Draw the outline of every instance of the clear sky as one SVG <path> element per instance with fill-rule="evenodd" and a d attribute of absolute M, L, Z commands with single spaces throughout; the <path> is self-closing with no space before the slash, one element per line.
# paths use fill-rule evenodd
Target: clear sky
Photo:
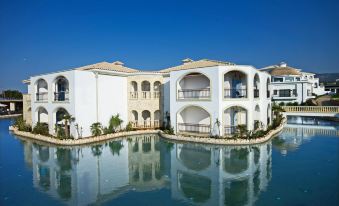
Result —
<path fill-rule="evenodd" d="M 53 0 L 32 1 L 0 0 L 0 90 L 6 88 L 27 90 L 20 80 L 26 79 L 33 75 L 77 67 L 102 61 L 112 62 L 118 60 L 124 62 L 126 66 L 144 70 L 156 70 L 180 64 L 181 60 L 188 57 L 195 60 L 205 58 L 234 62 L 238 64 L 249 64 L 258 68 L 284 61 L 290 65 L 308 71 L 321 73 L 328 72 L 339 72 L 339 0 L 292 0 L 246 1 L 238 0 L 226 1 L 145 1 L 69 1 Z"/>

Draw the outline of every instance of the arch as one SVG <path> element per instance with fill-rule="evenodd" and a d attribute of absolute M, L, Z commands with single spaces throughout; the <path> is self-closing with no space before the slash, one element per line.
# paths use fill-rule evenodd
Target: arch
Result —
<path fill-rule="evenodd" d="M 160 119 L 161 115 L 160 110 L 156 110 L 154 113 L 154 127 L 160 127 Z"/>
<path fill-rule="evenodd" d="M 64 76 L 59 76 L 55 78 L 54 83 L 54 101 L 68 101 L 69 99 L 69 83 L 68 79 Z"/>
<path fill-rule="evenodd" d="M 211 191 L 212 181 L 207 177 L 202 176 L 200 175 L 192 174 L 184 172 L 179 171 L 178 176 L 178 178 L 180 189 L 183 193 L 185 197 L 197 203 L 205 203 L 211 196 Z"/>
<path fill-rule="evenodd" d="M 47 101 L 48 99 L 48 84 L 46 80 L 42 78 L 38 79 L 35 83 L 36 99 L 36 101 Z"/>
<path fill-rule="evenodd" d="M 230 153 L 224 155 L 223 163 L 224 167 L 223 168 L 225 172 L 232 174 L 238 174 L 243 172 L 247 170 L 249 166 L 248 159 L 249 161 L 249 152 L 248 148 L 235 148 L 228 152 Z"/>
<path fill-rule="evenodd" d="M 200 72 L 189 72 L 181 76 L 177 81 L 177 98 L 180 99 L 209 99 L 210 97 L 210 93 L 211 81 L 209 77 L 205 74 Z"/>
<path fill-rule="evenodd" d="M 211 116 L 209 112 L 205 109 L 199 106 L 191 105 L 187 105 L 177 112 L 177 131 L 181 132 L 206 133 L 210 133 L 211 128 Z"/>
<path fill-rule="evenodd" d="M 131 81 L 130 84 L 131 88 L 130 86 L 130 91 L 133 92 L 137 92 L 138 90 L 138 85 L 136 81 Z"/>
<path fill-rule="evenodd" d="M 62 125 L 64 124 L 64 120 L 63 119 L 64 115 L 65 115 L 69 114 L 67 110 L 65 108 L 61 107 L 60 107 L 56 109 L 55 112 L 55 124 L 59 124 L 57 125 L 62 124 Z"/>
<path fill-rule="evenodd" d="M 42 162 L 46 162 L 48 161 L 50 156 L 49 153 L 49 147 L 43 146 L 39 146 L 38 148 L 39 160 Z"/>
<path fill-rule="evenodd" d="M 146 110 L 145 110 L 143 111 L 142 112 L 143 126 L 146 127 L 150 127 L 151 125 L 151 115 L 150 111 Z"/>
<path fill-rule="evenodd" d="M 254 130 L 261 128 L 260 115 L 260 106 L 258 104 L 255 106 L 254 113 L 254 118 L 253 116 L 254 120 Z"/>
<path fill-rule="evenodd" d="M 37 108 L 36 111 L 35 118 L 36 116 L 36 122 L 43 123 L 47 123 L 47 125 L 49 121 L 48 120 L 48 111 L 43 107 L 41 106 Z"/>
<path fill-rule="evenodd" d="M 246 128 L 248 128 L 248 113 L 247 109 L 241 106 L 236 105 L 228 107 L 224 110 L 223 114 L 224 130 L 224 134 L 227 135 L 231 135 L 235 133 L 237 129 L 238 125 L 246 125 Z"/>
<path fill-rule="evenodd" d="M 156 91 L 160 92 L 161 90 L 161 82 L 159 81 L 155 81 L 153 84 L 153 90 Z"/>
<path fill-rule="evenodd" d="M 179 158 L 183 165 L 187 168 L 191 170 L 197 171 L 201 171 L 207 168 L 211 165 L 211 151 L 199 145 L 183 145 L 183 146 L 180 151 Z"/>
<path fill-rule="evenodd" d="M 248 180 L 249 179 L 234 179 L 236 180 L 232 180 L 227 184 L 228 186 L 224 188 L 224 194 L 225 200 L 224 198 L 225 203 L 229 204 L 230 205 L 247 205 L 248 201 L 248 195 L 250 186 Z"/>
<path fill-rule="evenodd" d="M 254 94 L 254 98 L 259 98 L 260 96 L 260 88 L 259 90 L 260 86 L 260 78 L 257 72 L 254 76 L 253 82 Z"/>
<path fill-rule="evenodd" d="M 269 85 L 271 80 L 270 80 L 269 76 L 266 81 L 266 92 L 267 98 L 270 98 L 271 93 L 270 95 L 270 89 Z"/>
<path fill-rule="evenodd" d="M 150 88 L 150 82 L 146 80 L 144 80 L 143 82 L 142 80 L 141 86 L 141 90 L 144 91 L 150 91 L 151 86 Z"/>
<path fill-rule="evenodd" d="M 50 189 L 51 183 L 50 176 L 51 178 L 50 169 L 49 167 L 44 165 L 38 164 L 37 168 L 38 170 L 39 180 L 39 184 L 41 188 L 45 191 L 48 191 Z"/>
<path fill-rule="evenodd" d="M 225 73 L 224 74 L 224 98 L 247 98 L 248 91 L 247 80 L 248 76 L 245 72 L 238 70 L 232 70 Z"/>

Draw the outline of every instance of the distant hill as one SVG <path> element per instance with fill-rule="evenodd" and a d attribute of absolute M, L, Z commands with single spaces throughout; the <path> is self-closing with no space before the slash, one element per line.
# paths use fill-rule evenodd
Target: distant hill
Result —
<path fill-rule="evenodd" d="M 316 74 L 315 77 L 318 78 L 320 79 L 318 80 L 322 83 L 323 82 L 335 82 L 337 78 L 338 80 L 339 78 L 339 73 L 324 73 L 322 74 Z"/>

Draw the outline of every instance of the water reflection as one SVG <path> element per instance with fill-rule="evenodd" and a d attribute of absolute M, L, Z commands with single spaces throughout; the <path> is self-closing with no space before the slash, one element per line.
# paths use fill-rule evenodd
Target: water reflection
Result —
<path fill-rule="evenodd" d="M 127 192 L 134 191 L 138 192 L 151 191 L 159 189 L 169 189 L 172 199 L 195 205 L 253 205 L 259 198 L 261 193 L 266 190 L 272 176 L 272 145 L 284 154 L 297 148 L 301 144 L 309 140 L 316 134 L 323 134 L 334 135 L 338 133 L 338 129 L 332 125 L 325 125 L 319 122 L 311 127 L 306 124 L 297 125 L 298 119 L 294 119 L 287 124 L 282 133 L 271 141 L 264 144 L 248 146 L 218 146 L 182 143 L 174 143 L 163 140 L 156 135 L 132 136 L 124 139 L 91 146 L 66 148 L 43 146 L 24 140 L 23 145 L 26 165 L 33 170 L 33 179 L 34 187 L 64 203 L 72 205 L 79 205 L 98 204 L 115 199 Z"/>
<path fill-rule="evenodd" d="M 286 155 L 288 154 L 288 151 L 293 151 L 298 149 L 302 143 L 306 143 L 311 140 L 313 136 L 318 136 L 339 137 L 339 127 L 337 123 L 328 121 L 325 121 L 318 118 L 310 117 L 298 117 L 292 116 L 288 118 L 287 124 L 284 127 L 282 132 L 278 137 L 273 139 L 272 142 L 274 147 L 280 150 L 281 154 Z"/>

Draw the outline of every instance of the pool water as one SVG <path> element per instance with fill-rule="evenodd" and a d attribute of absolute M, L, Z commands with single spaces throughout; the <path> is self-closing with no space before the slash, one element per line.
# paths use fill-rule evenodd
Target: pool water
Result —
<path fill-rule="evenodd" d="M 0 120 L 0 205 L 138 205 L 327 205 L 339 205 L 339 174 L 338 165 L 339 128 L 338 124 L 317 119 L 316 118 L 290 118 L 282 133 L 265 144 L 246 146 L 219 146 L 167 141 L 156 135 L 148 135 L 132 136 L 91 146 L 65 147 L 58 147 L 39 143 L 35 143 L 30 140 L 17 137 L 7 131 L 11 120 Z"/>

